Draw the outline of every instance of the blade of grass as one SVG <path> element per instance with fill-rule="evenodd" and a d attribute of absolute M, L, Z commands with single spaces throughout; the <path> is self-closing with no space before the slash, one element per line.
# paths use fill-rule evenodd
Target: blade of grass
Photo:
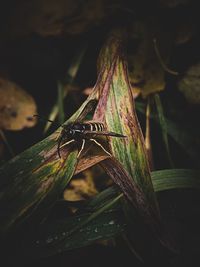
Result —
<path fill-rule="evenodd" d="M 162 132 L 163 139 L 165 146 L 167 154 L 168 159 L 171 167 L 173 168 L 174 166 L 173 162 L 171 158 L 169 146 L 167 130 L 167 126 L 166 122 L 162 105 L 160 98 L 160 97 L 157 93 L 156 95 L 155 93 L 154 98 L 156 105 L 158 116 L 159 122 Z"/>
<path fill-rule="evenodd" d="M 64 110 L 64 88 L 62 83 L 60 82 L 62 81 L 58 81 L 58 99 L 57 103 L 58 109 L 59 122 L 61 126 L 64 122 L 65 115 Z"/>
<path fill-rule="evenodd" d="M 141 189 L 134 181 L 132 181 L 130 176 L 127 172 L 118 161 L 113 158 L 105 160 L 101 164 L 102 166 L 113 180 L 119 187 L 120 189 L 136 209 L 137 211 L 143 218 L 145 222 L 149 222 L 151 219 L 152 221 L 156 218 L 151 218 L 151 209 L 150 205 L 147 201 L 146 198 Z"/>
<path fill-rule="evenodd" d="M 151 131 L 150 120 L 151 108 L 150 101 L 151 101 L 149 96 L 148 98 L 146 110 L 146 122 L 145 139 L 145 146 L 147 151 L 148 157 L 149 162 L 150 170 L 153 170 L 154 169 L 153 158 L 152 148 L 151 141 Z"/>
<path fill-rule="evenodd" d="M 70 236 L 72 234 L 81 228 L 82 227 L 86 225 L 90 222 L 96 218 L 104 212 L 110 208 L 120 200 L 123 196 L 123 194 L 119 194 L 119 195 L 107 203 L 106 204 L 95 211 L 85 220 L 83 220 L 81 224 L 78 224 L 74 227 L 73 227 L 69 233 Z"/>
<path fill-rule="evenodd" d="M 200 171 L 187 169 L 170 169 L 168 170 L 164 170 L 156 171 L 152 172 L 152 179 L 155 191 L 158 192 L 166 190 L 174 189 L 187 188 L 200 189 Z"/>
<path fill-rule="evenodd" d="M 186 125 L 182 125 L 174 122 L 172 120 L 166 119 L 167 127 L 167 131 L 168 133 L 186 152 L 197 164 L 197 167 L 200 162 L 199 159 L 199 151 L 200 147 L 199 138 L 199 132 L 191 132 L 191 129 L 188 129 Z"/>
<path fill-rule="evenodd" d="M 187 125 L 182 125 L 179 123 L 172 121 L 171 119 L 165 118 L 166 128 L 168 135 L 172 137 L 186 152 L 194 161 L 198 163 L 198 152 L 200 147 L 199 144 L 199 133 L 197 132 L 191 132 L 191 130 L 189 130 Z M 145 114 L 145 107 L 143 103 L 137 102 L 136 103 L 136 108 L 141 114 Z M 153 114 L 152 112 L 151 117 L 151 118 L 155 120 L 159 124 L 159 120 L 155 113 Z"/>
<path fill-rule="evenodd" d="M 6 137 L 3 131 L 1 129 L 0 132 L 0 136 L 7 148 L 11 156 L 14 157 L 15 154 Z"/>
<path fill-rule="evenodd" d="M 85 53 L 87 48 L 87 43 L 83 43 L 85 44 L 82 44 L 74 58 L 73 58 L 70 66 L 66 74 L 66 76 L 63 82 L 63 85 L 66 84 L 72 85 L 78 72 L 79 68 Z M 57 102 L 53 107 L 51 111 L 48 119 L 54 121 L 56 118 L 59 112 L 59 105 Z M 68 93 L 68 87 L 65 87 L 65 90 L 63 87 L 62 100 L 59 100 L 63 102 L 66 97 Z M 47 132 L 51 125 L 51 123 L 47 122 L 46 126 L 45 124 L 44 133 L 46 133 Z"/>
<path fill-rule="evenodd" d="M 86 221 L 90 214 L 77 215 L 73 218 L 69 219 L 65 221 L 57 221 L 51 224 L 44 224 L 46 225 L 39 230 L 41 230 L 39 234 L 35 236 L 25 244 L 26 255 L 28 255 L 28 258 L 34 258 L 51 256 L 61 252 L 87 246 L 99 240 L 107 240 L 115 236 L 115 237 L 119 235 L 125 231 L 126 224 L 121 211 L 117 210 L 110 210 L 103 213 L 99 216 L 86 225 L 84 225 L 75 232 L 71 233 L 70 229 L 72 229 L 73 225 L 81 224 L 82 221 Z"/>

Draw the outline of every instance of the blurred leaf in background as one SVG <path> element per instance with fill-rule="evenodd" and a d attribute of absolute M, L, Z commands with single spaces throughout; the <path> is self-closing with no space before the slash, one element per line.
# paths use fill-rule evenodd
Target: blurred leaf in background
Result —
<path fill-rule="evenodd" d="M 89 170 L 87 170 L 77 177 L 72 180 L 71 181 L 66 189 L 65 188 L 64 195 L 64 199 L 70 201 L 75 201 L 88 199 L 94 196 L 98 193 L 98 191 L 95 184 L 94 179 L 93 173 Z"/>
<path fill-rule="evenodd" d="M 183 94 L 187 101 L 192 104 L 196 104 L 196 105 L 200 104 L 200 63 L 197 63 L 197 64 L 190 66 L 178 83 L 178 88 Z"/>
<path fill-rule="evenodd" d="M 27 127 L 33 127 L 36 123 L 36 119 L 32 116 L 37 113 L 37 107 L 35 101 L 31 95 L 26 92 L 26 91 L 16 84 L 8 80 L 0 78 L 0 129 L 7 130 L 20 130 Z"/>
<path fill-rule="evenodd" d="M 173 36 L 171 32 L 166 32 L 163 25 L 155 19 L 151 17 L 146 19 L 147 20 L 135 21 L 129 29 L 128 55 L 128 60 L 129 74 L 130 80 L 134 94 L 140 94 L 145 97 L 152 93 L 158 92 L 164 90 L 165 86 L 165 72 L 159 59 L 155 51 L 155 48 L 153 40 L 156 39 L 157 46 L 163 62 L 166 64 L 168 64 L 172 47 L 173 40 Z"/>
<path fill-rule="evenodd" d="M 7 18 L 7 26 L 9 30 L 5 31 L 4 34 L 7 37 L 18 37 L 25 36 L 32 33 L 36 33 L 44 37 L 51 36 L 58 36 L 64 33 L 74 34 L 78 34 L 82 33 L 86 31 L 94 25 L 94 23 L 98 25 L 105 15 L 104 7 L 105 7 L 104 1 L 100 0 L 96 1 L 91 0 L 86 2 L 69 0 L 41 0 L 26 2 L 22 1 L 15 6 L 11 13 Z"/>

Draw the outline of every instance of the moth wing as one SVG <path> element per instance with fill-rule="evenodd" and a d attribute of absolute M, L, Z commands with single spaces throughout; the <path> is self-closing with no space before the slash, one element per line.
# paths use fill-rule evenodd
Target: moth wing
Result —
<path fill-rule="evenodd" d="M 105 131 L 84 131 L 85 134 L 92 135 L 96 135 L 107 136 L 120 137 L 124 137 L 124 138 L 127 136 L 113 132 Z"/>

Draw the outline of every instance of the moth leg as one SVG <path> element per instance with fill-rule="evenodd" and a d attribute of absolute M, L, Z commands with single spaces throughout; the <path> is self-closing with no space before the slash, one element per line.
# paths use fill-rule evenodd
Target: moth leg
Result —
<path fill-rule="evenodd" d="M 80 151 L 78 153 L 77 157 L 78 159 L 80 155 L 84 148 L 86 140 L 85 142 L 85 139 L 82 139 L 82 143 Z"/>
<path fill-rule="evenodd" d="M 111 157 L 112 157 L 111 153 L 108 152 L 99 142 L 94 139 L 90 139 L 88 140 L 92 141 L 100 147 L 101 147 L 102 150 Z"/>
<path fill-rule="evenodd" d="M 61 159 L 60 148 L 61 148 L 75 141 L 76 140 L 72 139 L 69 141 L 61 145 L 60 146 L 62 139 L 61 137 L 58 142 L 58 154 Z"/>
<path fill-rule="evenodd" d="M 60 148 L 61 148 L 75 141 L 76 140 L 72 139 L 71 140 L 61 145 Z"/>
<path fill-rule="evenodd" d="M 57 141 L 58 141 L 61 134 L 61 132 L 60 131 L 56 131 L 57 135 L 55 139 Z"/>

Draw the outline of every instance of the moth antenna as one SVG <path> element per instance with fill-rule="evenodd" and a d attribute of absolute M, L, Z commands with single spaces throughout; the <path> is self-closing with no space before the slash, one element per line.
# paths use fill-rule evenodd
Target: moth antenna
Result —
<path fill-rule="evenodd" d="M 40 115 L 36 114 L 34 114 L 33 117 L 37 117 L 41 120 L 44 121 L 48 121 L 52 123 L 56 123 L 54 121 L 40 117 Z"/>

